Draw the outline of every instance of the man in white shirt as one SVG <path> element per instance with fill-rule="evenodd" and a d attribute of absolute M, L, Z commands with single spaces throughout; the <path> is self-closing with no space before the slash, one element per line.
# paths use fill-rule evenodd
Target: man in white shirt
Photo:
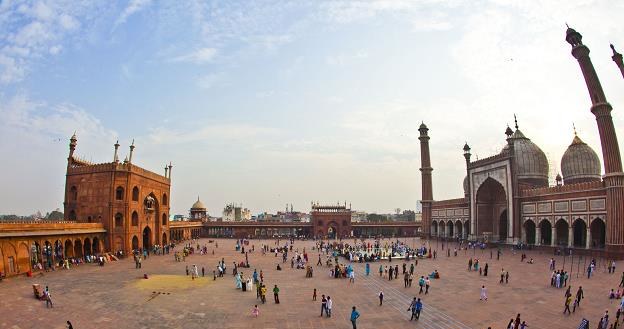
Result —
<path fill-rule="evenodd" d="M 328 317 L 331 317 L 332 312 L 333 302 L 330 297 L 331 296 L 327 296 L 327 312 Z"/>

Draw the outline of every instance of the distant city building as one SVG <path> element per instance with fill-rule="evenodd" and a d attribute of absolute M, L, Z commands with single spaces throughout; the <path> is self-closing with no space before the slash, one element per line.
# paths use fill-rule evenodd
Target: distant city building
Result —
<path fill-rule="evenodd" d="M 363 211 L 352 211 L 351 216 L 351 221 L 354 222 L 366 222 L 367 220 L 367 213 Z"/>
<path fill-rule="evenodd" d="M 223 211 L 223 216 L 222 221 L 244 221 L 251 220 L 252 215 L 250 210 L 246 208 L 242 208 L 242 206 L 231 203 L 226 206 Z"/>

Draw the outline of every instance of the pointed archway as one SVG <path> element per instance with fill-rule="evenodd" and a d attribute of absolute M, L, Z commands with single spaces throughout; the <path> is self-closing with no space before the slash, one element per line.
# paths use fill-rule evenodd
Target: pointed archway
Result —
<path fill-rule="evenodd" d="M 152 232 L 149 226 L 146 226 L 143 231 L 142 234 L 143 238 L 142 242 L 143 242 L 142 246 L 143 250 L 147 250 L 147 249 L 151 248 L 152 244 Z"/>
<path fill-rule="evenodd" d="M 585 248 L 586 244 L 587 234 L 587 225 L 586 225 L 584 220 L 578 218 L 574 221 L 573 226 L 573 243 L 575 247 L 584 248 Z"/>
<path fill-rule="evenodd" d="M 535 223 L 531 220 L 528 220 L 524 223 L 525 241 L 528 244 L 535 244 L 536 242 L 536 227 Z"/>
<path fill-rule="evenodd" d="M 477 191 L 476 198 L 476 233 L 478 237 L 492 236 L 495 240 L 500 240 L 507 237 L 507 202 L 507 197 L 503 185 L 489 176 L 480 186 Z M 505 234 L 502 237 L 500 236 L 504 229 Z M 502 224 L 506 226 L 501 227 Z"/>
<path fill-rule="evenodd" d="M 540 229 L 540 244 L 545 245 L 551 245 L 552 243 L 552 226 L 550 222 L 545 219 L 541 221 L 539 225 Z"/>
<path fill-rule="evenodd" d="M 139 249 L 139 240 L 137 236 L 135 236 L 137 235 L 133 236 L 132 241 L 132 250 L 135 251 Z"/>
<path fill-rule="evenodd" d="M 555 227 L 556 233 L 556 242 L 555 240 L 556 245 L 568 246 L 568 240 L 569 226 L 567 222 L 562 218 L 560 218 L 556 223 Z"/>
<path fill-rule="evenodd" d="M 590 229 L 591 237 L 591 241 L 590 248 L 604 248 L 605 244 L 606 236 L 606 227 L 605 223 L 602 219 L 597 217 L 591 222 Z"/>

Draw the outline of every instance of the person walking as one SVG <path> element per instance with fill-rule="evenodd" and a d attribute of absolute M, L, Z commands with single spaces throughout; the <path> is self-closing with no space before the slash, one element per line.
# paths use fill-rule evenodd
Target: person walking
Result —
<path fill-rule="evenodd" d="M 366 262 L 365 269 L 366 276 L 369 276 L 370 272 L 370 265 L 371 264 L 367 263 Z"/>
<path fill-rule="evenodd" d="M 570 308 L 570 304 L 572 300 L 571 296 L 566 296 L 565 303 L 565 307 L 563 313 L 564 314 L 565 314 L 567 310 L 568 314 L 571 314 Z"/>
<path fill-rule="evenodd" d="M 321 306 L 321 316 L 322 318 L 323 314 L 324 311 L 327 316 L 327 300 L 324 294 L 322 295 Z"/>
<path fill-rule="evenodd" d="M 423 276 L 421 276 L 421 278 L 419 280 L 419 288 L 420 286 L 419 294 L 422 294 L 423 293 L 423 289 L 425 284 L 425 281 Z"/>
<path fill-rule="evenodd" d="M 621 280 L 618 286 L 619 287 L 624 287 L 624 272 L 622 272 Z"/>
<path fill-rule="evenodd" d="M 487 290 L 484 285 L 482 285 L 480 295 L 480 300 L 484 300 L 487 301 Z"/>
<path fill-rule="evenodd" d="M 352 324 L 353 329 L 357 329 L 356 320 L 360 317 L 360 313 L 357 311 L 355 305 L 354 307 L 353 305 L 352 310 L 350 317 L 350 320 Z"/>
<path fill-rule="evenodd" d="M 416 316 L 416 305 L 419 300 L 415 296 L 412 301 L 408 307 L 408 310 L 406 311 L 411 311 L 411 316 L 410 320 L 411 322 L 414 318 L 418 319 L 418 316 Z"/>
<path fill-rule="evenodd" d="M 416 319 L 418 320 L 420 316 L 421 310 L 423 309 L 423 305 L 420 298 L 419 297 L 416 303 Z"/>
<path fill-rule="evenodd" d="M 263 305 L 264 304 L 266 303 L 266 295 L 267 289 L 265 285 L 261 283 L 260 293 L 260 297 Z"/>
<path fill-rule="evenodd" d="M 280 290 L 277 285 L 274 285 L 273 291 L 274 295 L 274 298 L 275 304 L 279 304 L 280 303 L 279 300 L 279 292 Z"/>
<path fill-rule="evenodd" d="M 327 309 L 326 311 L 327 317 L 331 317 L 332 313 L 333 302 L 330 296 L 327 296 Z"/>
<path fill-rule="evenodd" d="M 579 287 L 576 293 L 576 306 L 579 307 L 580 307 L 580 302 L 584 297 L 584 293 L 582 287 L 583 286 L 579 286 Z"/>
<path fill-rule="evenodd" d="M 46 308 L 50 308 L 49 307 L 53 308 L 53 301 L 52 303 L 51 295 L 46 285 L 46 289 L 44 291 L 44 298 L 46 302 Z"/>
<path fill-rule="evenodd" d="M 379 298 L 379 306 L 382 306 L 383 302 L 384 295 L 383 291 L 380 291 L 378 296 Z"/>

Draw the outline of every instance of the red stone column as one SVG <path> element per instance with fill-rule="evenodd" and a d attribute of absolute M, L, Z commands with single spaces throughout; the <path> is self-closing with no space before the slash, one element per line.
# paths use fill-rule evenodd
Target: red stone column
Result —
<path fill-rule="evenodd" d="M 424 235 L 429 238 L 431 234 L 431 208 L 433 200 L 432 191 L 432 169 L 430 159 L 429 143 L 428 128 L 423 122 L 419 128 L 420 135 L 419 140 L 420 140 L 421 158 L 421 169 L 420 167 L 422 182 L 422 198 L 421 202 L 422 206 L 422 216 Z"/>
<path fill-rule="evenodd" d="M 624 176 L 617 137 L 611 114 L 612 107 L 607 101 L 594 67 L 589 56 L 590 50 L 582 42 L 582 35 L 569 27 L 566 33 L 566 41 L 572 45 L 572 54 L 578 61 L 585 80 L 592 103 L 591 112 L 595 115 L 599 132 L 605 169 L 604 183 L 607 190 L 606 197 L 607 218 L 606 223 L 606 243 L 608 251 L 619 252 L 624 252 Z M 617 57 L 614 50 L 613 60 L 621 67 L 621 56 Z"/>

